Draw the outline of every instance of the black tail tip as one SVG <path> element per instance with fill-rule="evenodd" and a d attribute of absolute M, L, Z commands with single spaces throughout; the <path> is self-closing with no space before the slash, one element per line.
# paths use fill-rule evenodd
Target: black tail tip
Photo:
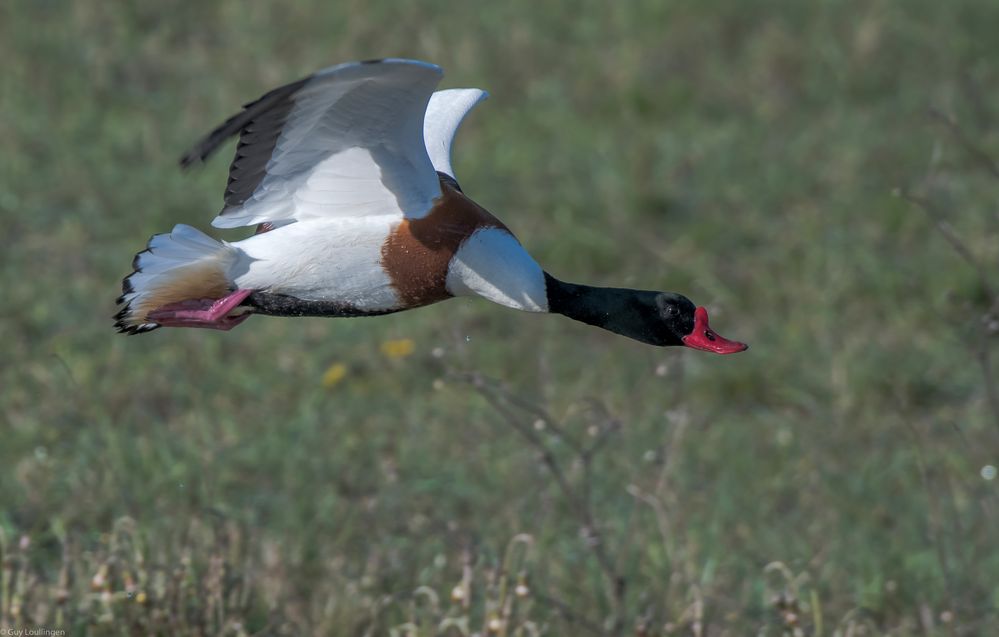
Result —
<path fill-rule="evenodd" d="M 118 333 L 130 335 L 145 333 L 161 327 L 159 324 L 153 323 L 130 324 L 125 321 L 130 309 L 130 305 L 124 305 L 116 314 L 111 317 L 114 321 L 114 327 Z M 121 297 L 117 302 L 121 305 Z"/>

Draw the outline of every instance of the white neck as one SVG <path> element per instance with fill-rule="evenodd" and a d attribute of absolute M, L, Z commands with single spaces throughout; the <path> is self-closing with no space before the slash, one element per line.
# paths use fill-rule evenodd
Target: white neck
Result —
<path fill-rule="evenodd" d="M 547 312 L 548 308 L 544 272 L 510 232 L 502 228 L 484 228 L 473 233 L 461 246 L 451 261 L 446 282 L 448 291 L 455 296 L 478 296 L 507 307 L 532 312 Z"/>

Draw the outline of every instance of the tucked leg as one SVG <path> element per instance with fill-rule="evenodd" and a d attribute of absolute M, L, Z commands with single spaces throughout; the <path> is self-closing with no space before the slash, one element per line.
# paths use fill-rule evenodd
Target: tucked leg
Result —
<path fill-rule="evenodd" d="M 148 314 L 148 319 L 165 327 L 191 327 L 224 330 L 228 330 L 240 324 L 250 316 L 250 312 L 229 317 L 229 313 L 237 307 L 251 294 L 252 290 L 245 289 L 235 291 L 219 299 L 207 299 L 187 300 L 162 306 Z"/>

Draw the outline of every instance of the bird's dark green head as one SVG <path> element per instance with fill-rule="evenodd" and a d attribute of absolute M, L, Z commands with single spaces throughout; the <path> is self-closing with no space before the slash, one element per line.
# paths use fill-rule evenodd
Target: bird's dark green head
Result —
<path fill-rule="evenodd" d="M 672 340 L 668 345 L 681 345 L 701 350 L 722 354 L 738 353 L 749 348 L 747 344 L 729 340 L 719 335 L 710 328 L 706 308 L 696 307 L 689 299 L 677 293 L 661 292 L 656 295 L 655 299 L 662 321 Z"/>
<path fill-rule="evenodd" d="M 646 306 L 641 310 L 650 324 L 650 330 L 656 335 L 656 339 L 662 341 L 653 344 L 668 346 L 676 346 L 683 345 L 683 338 L 693 331 L 696 306 L 687 298 L 681 294 L 669 292 L 646 292 L 641 294 L 640 303 Z"/>
<path fill-rule="evenodd" d="M 615 288 L 602 288 L 566 283 L 555 279 L 546 273 L 546 280 L 549 310 L 655 346 L 682 346 L 722 354 L 741 352 L 747 349 L 748 345 L 723 338 L 710 328 L 706 309 L 697 306 L 686 297 L 677 293 Z"/>

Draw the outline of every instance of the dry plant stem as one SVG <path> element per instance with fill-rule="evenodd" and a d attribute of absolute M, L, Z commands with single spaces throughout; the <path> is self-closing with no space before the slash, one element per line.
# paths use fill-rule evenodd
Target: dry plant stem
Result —
<path fill-rule="evenodd" d="M 928 199 L 904 191 L 900 194 L 904 199 L 925 212 L 943 237 L 952 247 L 958 255 L 972 267 L 976 274 L 980 285 L 990 301 L 990 306 L 983 318 L 981 332 L 975 344 L 974 355 L 981 369 L 987 399 L 996 427 L 999 428 L 999 391 L 997 391 L 989 344 L 989 326 L 999 312 L 999 296 L 992 284 L 988 271 L 944 218 L 944 214 Z M 955 124 L 945 118 L 945 121 L 959 131 Z"/>
<path fill-rule="evenodd" d="M 999 164 L 986 152 L 981 148 L 972 142 L 969 138 L 955 121 L 938 109 L 931 108 L 929 114 L 935 119 L 943 123 L 948 130 L 959 145 L 963 147 L 970 157 L 980 164 L 982 168 L 995 177 L 999 179 Z"/>
<path fill-rule="evenodd" d="M 592 446 L 583 447 L 562 436 L 557 426 L 545 411 L 520 399 L 514 400 L 509 393 L 476 372 L 466 373 L 455 372 L 450 375 L 470 384 L 539 454 L 542 460 L 553 476 L 558 487 L 580 524 L 586 536 L 586 545 L 591 551 L 605 578 L 613 610 L 609 629 L 606 634 L 619 635 L 624 625 L 626 580 L 618 571 L 607 551 L 600 531 L 593 514 L 590 495 L 592 475 L 590 468 L 594 454 L 602 448 L 611 432 L 618 427 L 614 420 L 600 430 Z M 583 468 L 582 484 L 577 491 L 570 483 L 561 465 L 540 435 L 509 408 L 510 404 L 528 413 L 545 418 L 546 422 L 575 453 Z"/>
<path fill-rule="evenodd" d="M 929 200 L 903 190 L 900 197 L 924 211 L 929 217 L 939 232 L 952 247 L 975 271 L 981 284 L 989 299 L 994 302 L 997 297 L 985 267 L 974 255 L 966 244 L 957 234 L 952 227 L 945 219 L 945 215 Z"/>
<path fill-rule="evenodd" d="M 995 378 L 991 358 L 991 354 L 987 340 L 987 335 L 983 335 L 979 340 L 975 352 L 977 360 L 980 366 L 986 388 L 986 396 L 997 428 L 999 428 L 999 394 L 996 390 Z"/>
<path fill-rule="evenodd" d="M 992 128 L 993 122 L 993 118 L 988 105 L 988 100 L 981 84 L 970 72 L 966 71 L 962 73 L 960 86 L 970 105 L 978 128 L 984 130 L 988 130 Z"/>
<path fill-rule="evenodd" d="M 478 374 L 471 374 L 466 380 L 474 385 L 480 382 L 484 388 L 488 384 L 490 390 L 502 397 L 503 400 L 523 411 L 536 417 L 544 422 L 546 427 L 564 444 L 579 456 L 585 452 L 572 438 L 565 436 L 558 422 L 543 408 L 511 392 L 503 390 L 497 383 L 493 382 Z"/>
<path fill-rule="evenodd" d="M 536 599 L 541 603 L 549 607 L 555 608 L 566 621 L 595 635 L 606 635 L 605 630 L 600 624 L 588 618 L 577 613 L 573 608 L 563 601 L 557 598 L 541 593 L 535 595 Z"/>

